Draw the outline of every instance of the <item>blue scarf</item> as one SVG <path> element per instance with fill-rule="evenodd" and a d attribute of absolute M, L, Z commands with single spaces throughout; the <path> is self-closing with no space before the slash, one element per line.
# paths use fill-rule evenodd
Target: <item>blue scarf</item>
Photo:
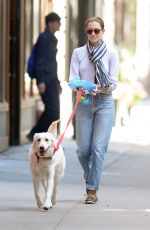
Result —
<path fill-rule="evenodd" d="M 95 83 L 100 85 L 102 87 L 108 86 L 112 84 L 113 83 L 112 80 L 109 75 L 105 68 L 105 67 L 101 60 L 103 56 L 104 56 L 107 51 L 106 45 L 103 39 L 97 47 L 93 47 L 88 40 L 87 44 L 87 48 L 89 55 L 89 60 L 94 64 L 95 68 Z"/>

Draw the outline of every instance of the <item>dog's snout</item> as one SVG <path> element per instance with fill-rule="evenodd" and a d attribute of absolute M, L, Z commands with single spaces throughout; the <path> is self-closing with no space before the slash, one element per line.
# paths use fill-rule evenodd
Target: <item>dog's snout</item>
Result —
<path fill-rule="evenodd" d="M 43 151 L 44 149 L 44 147 L 42 146 L 40 146 L 40 150 Z"/>

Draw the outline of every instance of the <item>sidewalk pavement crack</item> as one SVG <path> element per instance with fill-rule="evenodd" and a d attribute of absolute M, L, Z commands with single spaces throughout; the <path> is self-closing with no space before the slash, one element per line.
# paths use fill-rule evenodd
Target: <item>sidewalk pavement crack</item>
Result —
<path fill-rule="evenodd" d="M 53 229 L 53 230 L 57 230 L 58 228 L 61 224 L 67 215 L 77 208 L 82 202 L 83 201 L 79 201 L 78 203 L 67 211 L 66 212 L 60 219 L 60 220 L 57 224 Z"/>

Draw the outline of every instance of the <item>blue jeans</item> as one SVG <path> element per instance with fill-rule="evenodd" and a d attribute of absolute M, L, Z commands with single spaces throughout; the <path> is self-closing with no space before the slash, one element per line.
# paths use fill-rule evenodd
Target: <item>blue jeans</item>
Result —
<path fill-rule="evenodd" d="M 104 161 L 108 146 L 114 121 L 115 110 L 114 101 L 111 94 L 98 94 L 92 97 L 92 103 L 89 105 L 83 105 L 81 102 L 78 106 L 76 113 L 76 133 L 77 153 L 79 161 L 84 171 L 84 176 L 86 183 L 86 188 L 92 190 L 98 190 L 100 185 Z"/>

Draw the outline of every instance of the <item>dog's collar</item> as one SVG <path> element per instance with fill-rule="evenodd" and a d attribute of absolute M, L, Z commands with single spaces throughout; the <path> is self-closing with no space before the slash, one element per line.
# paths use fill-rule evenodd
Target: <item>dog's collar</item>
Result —
<path fill-rule="evenodd" d="M 52 157 L 40 157 L 35 151 L 35 154 L 37 158 L 38 164 L 40 160 L 40 159 L 44 159 L 47 160 L 45 159 L 52 160 Z"/>

